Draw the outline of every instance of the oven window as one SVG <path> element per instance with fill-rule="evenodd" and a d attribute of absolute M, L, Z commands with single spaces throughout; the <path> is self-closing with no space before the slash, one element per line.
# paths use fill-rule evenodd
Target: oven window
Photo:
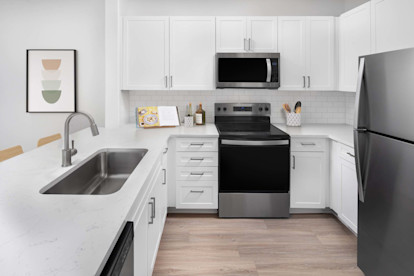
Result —
<path fill-rule="evenodd" d="M 244 146 L 220 145 L 220 163 L 219 192 L 226 192 L 288 192 L 290 180 L 290 151 L 289 146 Z"/>
<path fill-rule="evenodd" d="M 267 74 L 267 64 L 265 58 L 219 58 L 219 68 L 218 81 L 221 82 L 266 82 Z"/>

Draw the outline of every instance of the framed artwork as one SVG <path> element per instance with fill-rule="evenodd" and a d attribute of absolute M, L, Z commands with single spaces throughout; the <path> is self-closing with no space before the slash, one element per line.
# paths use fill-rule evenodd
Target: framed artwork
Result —
<path fill-rule="evenodd" d="M 63 113 L 76 112 L 76 50 L 52 50 L 31 49 L 27 50 L 26 103 L 26 112 L 33 113 Z"/>

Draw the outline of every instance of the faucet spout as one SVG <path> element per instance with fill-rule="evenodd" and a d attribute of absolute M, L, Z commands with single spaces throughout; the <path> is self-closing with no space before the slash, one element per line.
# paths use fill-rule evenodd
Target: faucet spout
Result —
<path fill-rule="evenodd" d="M 69 128 L 70 122 L 72 118 L 78 115 L 82 115 L 86 117 L 89 121 L 91 130 L 93 136 L 95 136 L 99 135 L 99 131 L 97 126 L 92 116 L 86 113 L 80 112 L 75 112 L 77 113 L 73 113 L 68 116 L 65 122 L 64 133 L 64 148 L 62 151 L 62 167 L 66 167 L 72 165 L 71 158 L 71 157 L 77 153 L 77 151 L 74 147 L 72 142 L 72 148 L 69 147 Z"/>

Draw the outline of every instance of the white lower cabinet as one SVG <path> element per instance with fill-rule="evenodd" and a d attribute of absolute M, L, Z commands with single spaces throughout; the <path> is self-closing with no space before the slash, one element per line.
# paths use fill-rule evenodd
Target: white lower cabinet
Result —
<path fill-rule="evenodd" d="M 327 180 L 329 175 L 327 161 L 328 163 L 326 152 L 327 152 L 325 139 L 318 139 L 302 138 L 300 139 L 292 139 L 291 142 L 293 151 L 291 153 L 291 185 L 290 189 L 291 195 L 291 208 L 311 208 L 320 209 L 326 207 L 326 202 Z"/>
<path fill-rule="evenodd" d="M 218 209 L 218 138 L 196 137 L 198 138 L 177 138 L 174 144 L 175 148 L 175 157 L 171 163 L 171 167 L 170 171 L 174 171 L 175 197 L 175 203 L 174 207 L 178 209 Z"/>
<path fill-rule="evenodd" d="M 337 142 L 332 142 L 331 161 L 331 196 L 330 205 L 331 209 L 335 211 L 342 222 L 353 231 L 357 234 L 358 206 L 358 185 L 357 181 L 354 157 L 354 149 Z"/>
<path fill-rule="evenodd" d="M 292 152 L 291 187 L 291 208 L 325 208 L 325 197 L 326 183 L 325 176 L 327 172 L 326 169 L 325 152 Z"/>
<path fill-rule="evenodd" d="M 160 162 L 156 165 L 156 169 L 153 176 L 150 181 L 149 186 L 150 191 L 142 204 L 138 208 L 137 213 L 133 219 L 134 225 L 134 276 L 144 276 L 151 275 L 156 261 L 157 253 L 163 230 L 167 212 L 167 193 L 164 174 L 165 172 Z"/>

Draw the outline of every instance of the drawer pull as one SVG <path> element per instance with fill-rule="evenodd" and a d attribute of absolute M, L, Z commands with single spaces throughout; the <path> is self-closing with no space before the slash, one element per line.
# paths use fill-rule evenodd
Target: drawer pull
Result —
<path fill-rule="evenodd" d="M 205 175 L 204 174 L 204 172 L 191 172 L 190 175 L 199 176 Z"/>
<path fill-rule="evenodd" d="M 353 158 L 356 156 L 352 154 L 348 152 L 347 151 L 347 155 L 351 156 Z"/>
<path fill-rule="evenodd" d="M 314 146 L 317 144 L 313 143 L 305 143 L 301 142 L 301 145 L 304 146 Z"/>
<path fill-rule="evenodd" d="M 151 211 L 150 222 L 149 220 L 148 224 L 153 224 L 154 220 L 152 213 L 153 215 L 153 209 L 154 203 L 152 202 L 148 202 L 148 203 L 151 207 Z"/>
<path fill-rule="evenodd" d="M 203 158 L 190 158 L 191 161 L 202 161 L 205 159 Z"/>
<path fill-rule="evenodd" d="M 204 145 L 204 143 L 190 143 L 190 146 L 200 146 L 200 147 Z"/>
<path fill-rule="evenodd" d="M 191 193 L 204 193 L 204 190 L 199 191 L 201 190 L 190 190 Z"/>

